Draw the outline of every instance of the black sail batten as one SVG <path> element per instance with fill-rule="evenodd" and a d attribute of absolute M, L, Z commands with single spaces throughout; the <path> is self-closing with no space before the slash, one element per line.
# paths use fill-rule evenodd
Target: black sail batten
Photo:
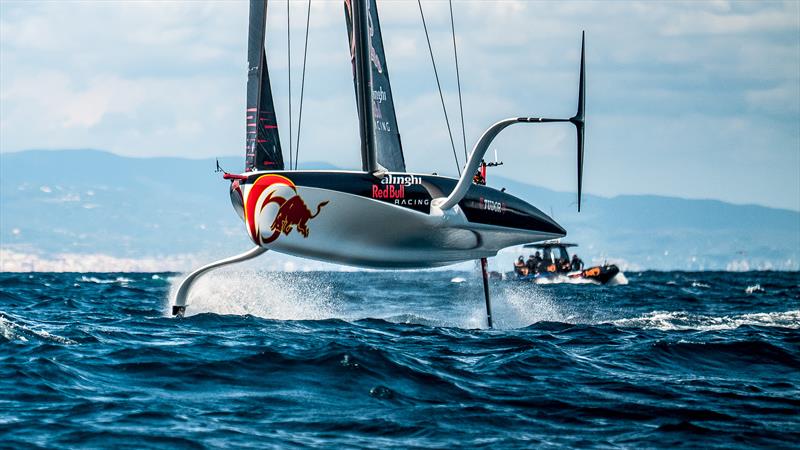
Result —
<path fill-rule="evenodd" d="M 250 0 L 248 47 L 248 69 L 246 123 L 246 157 L 245 170 L 284 170 L 284 165 L 278 130 L 277 121 L 269 77 L 264 43 L 266 28 L 267 0 Z"/>
<path fill-rule="evenodd" d="M 377 6 L 374 0 L 345 0 L 345 10 L 351 54 L 354 71 L 354 80 L 358 109 L 362 146 L 362 169 L 374 173 L 382 168 L 394 172 L 402 172 L 406 170 L 391 88 L 378 15 Z"/>

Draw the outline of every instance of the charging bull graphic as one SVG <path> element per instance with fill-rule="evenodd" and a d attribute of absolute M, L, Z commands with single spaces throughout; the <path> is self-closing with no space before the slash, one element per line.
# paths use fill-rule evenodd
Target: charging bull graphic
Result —
<path fill-rule="evenodd" d="M 285 177 L 273 174 L 268 174 L 260 177 L 254 182 L 247 193 L 245 209 L 245 220 L 251 239 L 258 245 L 268 244 L 276 240 L 282 233 L 287 235 L 295 228 L 306 239 L 309 235 L 308 221 L 316 217 L 328 202 L 324 201 L 317 205 L 314 215 L 304 201 L 297 193 L 296 187 L 292 181 Z M 260 216 L 265 207 L 272 203 L 278 205 L 278 211 L 270 227 L 271 235 L 266 238 L 262 237 L 259 221 Z M 290 193 L 285 197 L 281 195 L 285 193 Z"/>
<path fill-rule="evenodd" d="M 316 217 L 320 212 L 321 208 L 329 202 L 326 201 L 319 204 L 316 211 L 313 215 L 302 199 L 297 194 L 288 200 L 281 206 L 277 215 L 271 226 L 271 230 L 278 233 L 282 232 L 287 235 L 291 232 L 293 225 L 296 225 L 297 231 L 307 238 L 309 234 L 307 226 L 308 220 Z"/>

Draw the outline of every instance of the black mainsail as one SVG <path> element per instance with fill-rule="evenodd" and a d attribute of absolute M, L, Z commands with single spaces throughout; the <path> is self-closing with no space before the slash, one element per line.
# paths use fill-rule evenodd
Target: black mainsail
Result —
<path fill-rule="evenodd" d="M 405 164 L 395 111 L 376 4 L 374 0 L 345 0 L 345 13 L 354 72 L 354 81 L 358 108 L 362 158 L 362 169 L 372 173 L 379 172 L 384 169 L 394 172 L 405 172 Z"/>
<path fill-rule="evenodd" d="M 251 0 L 249 12 L 248 57 L 247 101 L 246 118 L 246 156 L 245 171 L 262 170 L 284 170 L 284 165 L 278 131 L 277 121 L 270 83 L 264 44 L 265 40 L 267 5 L 267 0 Z"/>

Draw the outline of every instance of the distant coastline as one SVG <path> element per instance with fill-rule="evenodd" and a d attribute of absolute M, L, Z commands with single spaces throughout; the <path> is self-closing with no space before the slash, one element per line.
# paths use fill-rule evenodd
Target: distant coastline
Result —
<path fill-rule="evenodd" d="M 229 206 L 226 183 L 214 172 L 214 159 L 152 158 L 130 158 L 95 150 L 35 151 L 0 153 L 0 271 L 78 271 L 121 272 L 182 271 L 211 257 L 222 256 L 250 247 L 240 221 Z M 509 190 L 554 217 L 568 230 L 566 241 L 578 243 L 577 253 L 587 262 L 612 261 L 629 271 L 652 270 L 733 270 L 800 270 L 800 212 L 753 205 L 737 205 L 715 200 L 695 200 L 649 195 L 627 195 L 610 198 L 586 195 L 582 214 L 574 212 L 575 193 L 559 192 L 501 177 L 500 172 L 489 183 Z M 269 270 L 354 270 L 349 268 L 272 254 L 264 261 Z M 489 262 L 494 270 L 507 271 L 522 249 L 506 249 Z M 240 157 L 220 158 L 220 165 L 231 171 L 240 170 L 243 163 Z M 448 269 L 471 270 L 468 262 Z M 328 164 L 315 163 L 314 167 L 336 168 Z"/>

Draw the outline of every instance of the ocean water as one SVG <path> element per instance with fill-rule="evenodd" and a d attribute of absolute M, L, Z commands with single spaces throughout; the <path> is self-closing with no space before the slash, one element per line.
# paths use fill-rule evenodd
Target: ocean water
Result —
<path fill-rule="evenodd" d="M 800 439 L 800 273 L 629 273 L 626 286 L 536 285 L 507 281 L 491 282 L 497 329 L 486 330 L 480 279 L 475 272 L 336 272 L 282 273 L 231 271 L 213 274 L 199 283 L 185 319 L 168 318 L 167 298 L 177 279 L 176 274 L 0 274 L 0 447 L 19 448 L 493 448 L 597 447 L 602 448 L 706 448 L 796 447 Z"/>

